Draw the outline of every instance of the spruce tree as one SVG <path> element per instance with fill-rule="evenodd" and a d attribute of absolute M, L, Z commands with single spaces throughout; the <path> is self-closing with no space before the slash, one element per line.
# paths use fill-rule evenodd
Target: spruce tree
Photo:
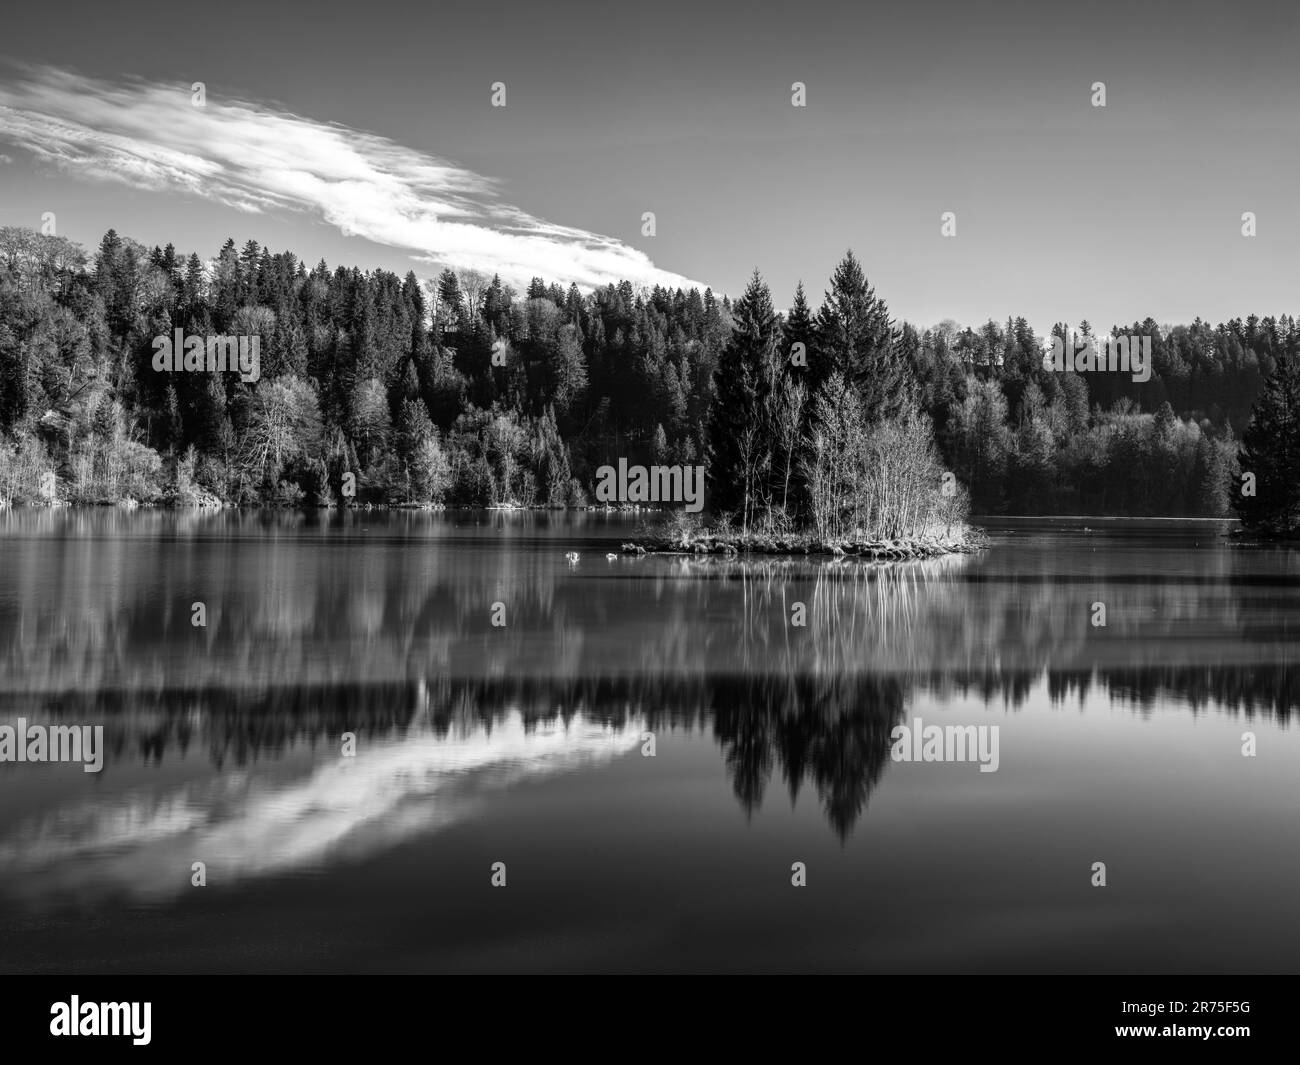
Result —
<path fill-rule="evenodd" d="M 719 510 L 738 514 L 743 529 L 747 531 L 761 502 L 758 495 L 771 454 L 770 430 L 765 417 L 770 368 L 778 356 L 779 332 L 778 323 L 767 286 L 756 269 L 743 295 L 732 307 L 733 330 L 721 353 L 713 377 L 715 396 L 710 419 L 706 476 L 710 485 L 710 505 Z"/>
<path fill-rule="evenodd" d="M 185 274 L 182 282 L 180 303 L 185 316 L 193 315 L 199 311 L 204 296 L 205 276 L 202 264 L 196 253 L 191 253 L 186 262 Z"/>
<path fill-rule="evenodd" d="M 260 245 L 256 240 L 248 239 L 239 255 L 239 282 L 238 301 L 240 305 L 257 302 L 259 297 L 258 290 L 258 269 L 261 253 Z"/>
<path fill-rule="evenodd" d="M 566 319 L 570 324 L 580 324 L 580 318 L 583 305 L 583 299 L 576 284 L 572 282 L 564 300 L 564 304 Z"/>
<path fill-rule="evenodd" d="M 449 268 L 445 268 L 439 276 L 438 287 L 437 312 L 439 324 L 448 329 L 457 329 L 463 308 L 463 298 L 457 275 Z"/>
<path fill-rule="evenodd" d="M 1274 373 L 1266 380 L 1261 394 L 1255 405 L 1250 424 L 1243 436 L 1239 457 L 1241 479 L 1232 485 L 1231 496 L 1235 512 L 1248 529 L 1268 537 L 1289 538 L 1300 537 L 1300 352 L 1279 352 Z M 1253 474 L 1253 485 L 1246 477 Z"/>
<path fill-rule="evenodd" d="M 239 258 L 233 239 L 228 238 L 218 256 L 215 272 L 213 297 L 214 327 L 224 332 L 241 303 L 240 291 L 241 279 Z"/>
<path fill-rule="evenodd" d="M 797 285 L 792 304 L 785 321 L 785 355 L 788 366 L 790 354 L 796 344 L 804 344 L 805 359 L 809 359 L 814 345 L 814 325 L 811 311 L 806 299 L 803 285 L 801 280 Z M 805 373 L 803 369 L 798 369 L 799 374 Z"/>
<path fill-rule="evenodd" d="M 849 251 L 837 267 L 816 322 L 817 346 L 811 367 L 814 386 L 818 387 L 835 371 L 858 393 L 867 421 L 873 424 L 896 415 L 906 399 L 909 383 L 909 371 L 897 349 L 887 307 L 870 286 L 856 257 Z"/>

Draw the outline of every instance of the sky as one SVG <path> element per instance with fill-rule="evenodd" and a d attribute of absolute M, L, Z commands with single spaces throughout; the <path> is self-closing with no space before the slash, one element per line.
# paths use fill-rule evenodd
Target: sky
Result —
<path fill-rule="evenodd" d="M 93 248 L 105 230 L 211 257 L 228 236 L 339 264 L 433 276 L 445 265 L 589 286 L 626 278 L 639 285 L 694 283 L 736 296 L 757 267 L 784 308 L 801 279 L 815 306 L 844 250 L 853 248 L 893 315 L 926 326 L 950 317 L 965 325 L 1023 315 L 1041 331 L 1057 320 L 1105 325 L 1296 313 L 1300 209 L 1295 190 L 1300 159 L 1300 5 L 1281 3 L 879 5 L 800 2 L 596 4 L 276 3 L 171 3 L 41 3 L 7 11 L 0 49 L 0 225 L 38 226 L 53 211 L 58 233 Z M 805 83 L 807 106 L 791 106 L 793 82 Z M 941 235 L 943 212 L 955 214 L 955 236 Z M 1242 236 L 1245 211 L 1255 213 L 1256 236 Z M 1106 107 L 1093 107 L 1095 81 L 1105 83 Z M 505 107 L 492 106 L 494 82 L 505 84 Z M 202 81 L 205 106 L 193 107 L 191 85 Z M 643 213 L 654 212 L 655 234 L 644 233 Z"/>

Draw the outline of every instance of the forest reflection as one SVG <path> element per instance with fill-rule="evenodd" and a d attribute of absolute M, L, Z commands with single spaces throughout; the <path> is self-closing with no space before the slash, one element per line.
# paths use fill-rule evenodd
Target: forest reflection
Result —
<path fill-rule="evenodd" d="M 888 760 L 890 732 L 920 693 L 1014 711 L 1041 690 L 1057 706 L 1101 692 L 1143 714 L 1163 703 L 1285 723 L 1300 701 L 1294 666 L 1296 563 L 1284 559 L 1262 574 L 1257 557 L 1223 550 L 1204 552 L 1182 568 L 1155 552 L 1118 566 L 1114 551 L 989 554 L 881 566 L 848 561 L 615 558 L 590 549 L 578 567 L 565 566 L 544 520 L 485 536 L 483 526 L 430 525 L 426 515 L 389 515 L 378 523 L 292 514 L 144 516 L 80 512 L 24 515 L 22 528 L 0 527 L 0 717 L 105 724 L 108 774 L 121 762 L 155 764 L 200 753 L 223 770 L 314 744 L 334 747 L 344 731 L 365 737 L 468 736 L 515 715 L 525 729 L 580 720 L 630 736 L 671 727 L 713 736 L 740 804 L 753 811 L 775 787 L 795 798 L 810 788 L 835 832 L 845 837 L 862 816 Z M 1109 604 L 1106 628 L 1088 624 L 1095 601 Z M 191 625 L 194 600 L 207 603 L 207 627 Z M 571 539 L 585 532 L 571 517 L 555 528 Z M 505 603 L 507 625 L 491 625 L 492 603 Z"/>

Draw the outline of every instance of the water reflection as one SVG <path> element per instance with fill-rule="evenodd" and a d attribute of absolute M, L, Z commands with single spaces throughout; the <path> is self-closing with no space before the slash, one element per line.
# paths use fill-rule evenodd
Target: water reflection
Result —
<path fill-rule="evenodd" d="M 887 769 L 890 732 L 922 698 L 942 707 L 973 699 L 989 711 L 1083 705 L 1100 693 L 1144 715 L 1164 706 L 1195 715 L 1209 709 L 1281 728 L 1300 703 L 1293 652 L 1300 612 L 1300 567 L 1295 554 L 1127 536 L 1011 535 L 978 556 L 879 566 L 857 562 L 605 557 L 632 530 L 607 516 L 201 514 L 24 511 L 0 514 L 0 717 L 104 724 L 108 751 L 102 783 L 64 777 L 36 800 L 22 790 L 43 767 L 0 765 L 0 792 L 23 801 L 0 827 L 0 860 L 10 897 L 93 896 L 106 890 L 152 899 L 180 892 L 195 854 L 221 867 L 229 882 L 360 860 L 407 837 L 453 825 L 520 783 L 584 771 L 634 754 L 645 731 L 707 735 L 719 750 L 736 800 L 752 816 L 775 788 L 793 803 L 811 793 L 835 836 L 845 841 L 864 817 Z M 337 756 L 344 731 L 363 739 L 356 760 Z M 207 606 L 207 627 L 191 625 L 192 602 Z M 1090 625 L 1093 603 L 1107 604 L 1107 626 Z M 506 626 L 491 625 L 493 603 L 505 604 Z M 562 561 L 572 547 L 582 551 L 576 568 Z"/>
<path fill-rule="evenodd" d="M 0 844 L 0 866 L 13 876 L 11 893 L 27 902 L 93 898 L 107 894 L 151 901 L 177 895 L 190 886 L 190 862 L 198 855 L 225 886 L 251 878 L 306 871 L 330 861 L 357 861 L 415 834 L 435 831 L 470 816 L 495 793 L 531 780 L 605 761 L 625 752 L 637 737 L 580 719 L 525 728 L 518 714 L 484 727 L 448 733 L 417 728 L 368 743 L 360 756 L 327 758 L 287 781 L 234 771 L 198 783 L 189 781 L 157 791 L 131 791 L 115 798 L 86 797 L 25 823 Z"/>
<path fill-rule="evenodd" d="M 731 562 L 719 559 L 604 558 L 629 528 L 577 522 L 567 534 L 554 515 L 500 535 L 464 520 L 417 514 L 330 517 L 147 514 L 140 529 L 129 514 L 0 513 L 0 685 L 5 693 L 148 692 L 296 684 L 363 684 L 437 677 L 547 676 L 559 679 L 645 673 L 690 676 L 753 671 L 822 674 L 865 671 L 963 676 L 1216 667 L 1268 666 L 1290 661 L 1299 634 L 1300 553 L 1198 549 L 1063 537 L 1004 543 L 980 556 L 881 566 L 854 562 Z M 1295 693 L 1287 685 L 1259 694 L 1274 711 L 1289 711 Z M 575 542 L 591 544 L 576 568 L 564 564 L 562 550 Z M 1096 602 L 1108 607 L 1104 629 L 1089 623 Z M 206 604 L 206 627 L 191 625 L 194 602 Z M 806 626 L 792 624 L 795 602 L 806 605 Z M 505 627 L 491 625 L 495 602 L 505 609 Z"/>

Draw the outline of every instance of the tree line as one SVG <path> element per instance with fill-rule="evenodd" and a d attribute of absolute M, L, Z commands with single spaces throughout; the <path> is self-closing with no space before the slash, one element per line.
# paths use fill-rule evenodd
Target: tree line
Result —
<path fill-rule="evenodd" d="M 597 467 L 618 462 L 706 465 L 710 510 L 745 528 L 811 527 L 828 537 L 865 527 L 891 535 L 949 520 L 969 505 L 976 513 L 1226 515 L 1239 471 L 1239 443 L 1267 381 L 1287 381 L 1272 405 L 1292 403 L 1298 335 L 1293 316 L 1162 327 L 1150 319 L 1110 330 L 1152 337 L 1152 374 L 1144 383 L 1115 372 L 1054 372 L 1045 357 L 1052 337 L 1038 338 L 1023 317 L 964 328 L 949 320 L 926 329 L 894 320 L 850 251 L 837 267 L 816 311 L 800 285 L 782 314 L 758 273 L 735 301 L 707 290 L 636 289 L 629 281 L 584 292 L 536 278 L 522 291 L 480 272 L 443 270 L 435 279 L 304 262 L 293 254 L 229 239 L 210 262 L 107 232 L 92 254 L 64 238 L 11 228 L 0 230 L 0 497 L 91 502 L 226 502 L 248 505 L 309 505 L 336 502 L 563 506 L 588 501 Z M 261 337 L 261 379 L 246 382 L 234 373 L 158 373 L 152 366 L 153 340 L 179 328 L 189 335 L 255 335 Z M 1277 450 L 1276 427 L 1295 424 L 1284 408 L 1254 456 L 1261 468 Z M 1091 324 L 1053 326 L 1053 337 L 1091 337 Z"/>

